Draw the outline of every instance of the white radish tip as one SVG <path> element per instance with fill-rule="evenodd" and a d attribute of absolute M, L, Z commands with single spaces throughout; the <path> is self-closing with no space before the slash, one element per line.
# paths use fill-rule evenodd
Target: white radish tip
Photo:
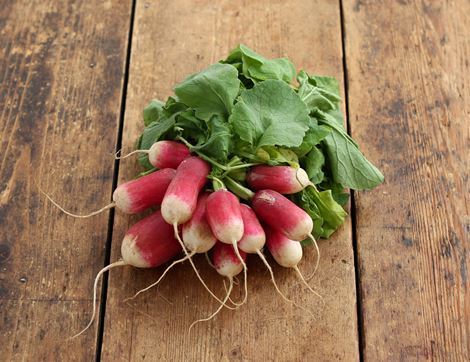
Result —
<path fill-rule="evenodd" d="M 115 189 L 115 190 L 113 194 L 113 200 L 115 204 L 118 209 L 125 213 L 132 213 L 131 207 L 132 203 L 131 201 L 125 185 L 124 184 L 119 186 Z"/>
<path fill-rule="evenodd" d="M 190 219 L 192 215 L 192 211 L 189 205 L 178 197 L 178 196 L 170 194 L 165 196 L 162 202 L 161 206 L 161 210 L 162 216 L 167 223 L 171 224 L 175 223 L 179 225 L 185 223 Z"/>
<path fill-rule="evenodd" d="M 305 170 L 301 168 L 299 168 L 298 170 L 297 168 L 296 177 L 297 181 L 299 182 L 302 187 L 302 189 L 310 185 L 311 185 L 310 179 L 309 178 Z"/>
<path fill-rule="evenodd" d="M 130 235 L 126 235 L 123 239 L 121 247 L 121 253 L 123 260 L 125 260 L 127 264 L 131 265 L 135 267 L 144 268 L 148 268 L 152 266 L 144 259 L 140 253 L 136 245 L 137 237 Z"/>

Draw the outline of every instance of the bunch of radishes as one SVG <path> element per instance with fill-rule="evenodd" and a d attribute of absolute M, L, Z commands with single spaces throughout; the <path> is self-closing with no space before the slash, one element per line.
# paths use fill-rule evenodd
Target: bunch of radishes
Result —
<path fill-rule="evenodd" d="M 348 134 L 341 114 L 339 85 L 333 77 L 310 75 L 302 70 L 296 72 L 294 65 L 286 58 L 268 59 L 241 44 L 230 52 L 227 58 L 197 73 L 191 75 L 175 86 L 175 94 L 165 101 L 153 100 L 144 110 L 144 129 L 137 143 L 138 149 L 121 158 L 140 153 L 139 161 L 145 170 L 139 178 L 116 187 L 111 204 L 88 215 L 75 215 L 54 204 L 71 216 L 88 217 L 113 207 L 131 215 L 152 208 L 160 208 L 131 227 L 123 239 L 121 250 L 122 259 L 106 267 L 97 274 L 94 286 L 93 315 L 87 329 L 95 317 L 97 284 L 101 275 L 111 268 L 124 265 L 146 268 L 156 267 L 170 261 L 183 251 L 185 255 L 172 263 L 156 282 L 140 291 L 136 295 L 159 283 L 169 269 L 178 263 L 188 260 L 205 288 L 221 305 L 211 318 L 223 307 L 236 308 L 247 301 L 247 270 L 245 260 L 248 254 L 257 254 L 269 270 L 274 287 L 284 299 L 292 303 L 278 288 L 271 268 L 263 254 L 265 243 L 276 262 L 284 267 L 293 268 L 306 286 L 313 292 L 298 267 L 302 254 L 302 244 L 307 241 L 314 242 L 318 255 L 313 274 L 318 266 L 320 252 L 313 236 L 328 238 L 343 224 L 347 214 L 343 208 L 349 198 L 343 189 L 371 189 L 383 182 L 383 175 L 360 151 L 358 145 Z M 193 255 L 211 251 L 213 265 L 219 274 L 228 278 L 230 283 L 225 297 L 221 299 L 204 283 L 192 260 Z M 244 300 L 238 304 L 230 300 L 234 277 L 244 270 Z"/>
<path fill-rule="evenodd" d="M 171 267 L 178 263 L 189 260 L 199 279 L 212 296 L 222 304 L 212 316 L 203 320 L 211 319 L 223 306 L 232 308 L 226 304 L 233 287 L 233 277 L 244 270 L 245 299 L 238 306 L 244 303 L 247 297 L 247 269 L 245 261 L 248 254 L 257 254 L 268 268 L 277 291 L 288 301 L 276 284 L 272 270 L 262 252 L 266 244 L 275 261 L 281 266 L 294 269 L 305 284 L 309 287 L 297 266 L 302 257 L 301 241 L 307 238 L 314 240 L 312 234 L 313 222 L 307 213 L 283 195 L 295 193 L 311 185 L 303 170 L 287 166 L 274 166 L 262 165 L 252 166 L 247 173 L 247 183 L 255 192 L 245 188 L 244 192 L 250 195 L 246 203 L 241 203 L 236 195 L 227 189 L 221 180 L 209 181 L 211 165 L 199 157 L 191 155 L 190 150 L 184 144 L 174 141 L 157 141 L 149 152 L 149 161 L 159 170 L 118 186 L 113 194 L 113 203 L 98 211 L 114 207 L 127 214 L 135 214 L 151 208 L 160 208 L 131 227 L 124 236 L 121 247 L 122 259 L 103 268 L 97 275 L 94 285 L 94 298 L 92 318 L 84 331 L 93 323 L 96 310 L 96 296 L 98 281 L 102 274 L 113 267 L 127 265 L 142 268 L 157 267 L 173 259 L 183 251 L 185 256 L 171 264 L 156 283 L 140 291 L 136 295 L 157 284 Z M 223 301 L 204 283 L 191 258 L 197 253 L 205 253 L 212 250 L 212 262 L 217 272 L 229 279 L 229 288 Z M 97 214 L 75 215 L 66 211 L 70 216 L 87 217 Z"/>

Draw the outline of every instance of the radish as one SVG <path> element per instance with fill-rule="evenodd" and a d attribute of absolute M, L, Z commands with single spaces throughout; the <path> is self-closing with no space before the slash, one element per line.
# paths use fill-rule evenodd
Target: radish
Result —
<path fill-rule="evenodd" d="M 162 215 L 166 222 L 173 226 L 175 236 L 183 249 L 187 259 L 189 260 L 198 278 L 207 291 L 217 300 L 221 301 L 208 287 L 200 275 L 192 259 L 179 235 L 178 226 L 189 221 L 196 209 L 198 195 L 205 184 L 210 171 L 210 167 L 208 163 L 197 157 L 189 157 L 180 164 L 176 171 L 176 175 L 168 187 L 162 202 L 161 209 Z"/>
<path fill-rule="evenodd" d="M 204 253 L 210 250 L 215 244 L 217 240 L 212 231 L 206 217 L 206 206 L 207 200 L 210 194 L 208 192 L 204 192 L 199 196 L 195 212 L 190 220 L 183 225 L 182 232 L 182 237 L 184 244 L 189 251 L 196 253 Z"/>
<path fill-rule="evenodd" d="M 197 157 L 191 157 L 184 160 L 177 169 L 175 176 L 169 185 L 166 192 L 161 205 L 162 214 L 166 222 L 170 224 L 180 225 L 186 222 L 190 219 L 196 208 L 198 195 L 202 188 L 205 184 L 210 171 L 210 167 L 208 163 Z"/>
<path fill-rule="evenodd" d="M 241 304 L 245 303 L 247 298 L 247 267 L 239 252 L 237 244 L 240 239 L 242 239 L 244 232 L 244 227 L 239 200 L 235 195 L 225 189 L 219 189 L 211 194 L 207 200 L 206 209 L 207 219 L 213 233 L 220 242 L 233 245 L 234 250 L 243 266 L 244 274 L 245 295 Z"/>
<path fill-rule="evenodd" d="M 167 262 L 176 256 L 182 250 L 181 246 L 175 238 L 173 232 L 173 227 L 165 222 L 160 211 L 157 211 L 133 225 L 127 232 L 123 239 L 121 247 L 121 253 L 122 259 L 111 264 L 100 270 L 95 278 L 93 290 L 93 310 L 91 319 L 87 326 L 80 332 L 71 338 L 75 338 L 87 330 L 92 324 L 94 320 L 96 312 L 96 303 L 98 282 L 103 273 L 115 267 L 128 265 L 140 268 L 151 268 L 159 266 Z"/>
<path fill-rule="evenodd" d="M 297 264 L 301 261 L 303 254 L 301 243 L 290 239 L 280 231 L 269 227 L 265 227 L 266 234 L 266 243 L 269 250 L 276 262 L 283 267 L 287 268 L 291 268 L 295 270 L 301 280 L 308 288 L 311 292 L 319 296 L 310 286 L 305 280 Z"/>
<path fill-rule="evenodd" d="M 301 168 L 295 168 L 288 166 L 276 166 L 260 165 L 251 168 L 248 173 L 246 181 L 250 187 L 255 190 L 259 190 L 268 189 L 276 191 L 282 194 L 293 194 L 302 191 L 305 187 L 313 185 L 310 181 L 306 172 Z"/>
<path fill-rule="evenodd" d="M 216 316 L 227 302 L 233 289 L 233 278 L 241 272 L 244 267 L 244 261 L 246 258 L 246 254 L 242 251 L 235 251 L 235 248 L 227 243 L 217 242 L 215 245 L 213 253 L 213 263 L 217 272 L 221 275 L 227 277 L 229 280 L 229 287 L 226 295 L 220 306 L 218 308 L 212 315 L 206 318 L 194 321 L 189 328 L 189 331 L 197 323 L 210 320 Z"/>
<path fill-rule="evenodd" d="M 313 229 L 313 222 L 309 215 L 301 208 L 281 194 L 272 190 L 261 190 L 256 193 L 252 200 L 252 206 L 257 216 L 265 223 L 271 227 L 283 232 L 289 239 L 301 241 L 310 236 Z"/>
<path fill-rule="evenodd" d="M 314 270 L 310 276 L 310 279 L 314 275 L 318 267 L 320 258 L 320 251 L 317 243 L 312 234 L 313 226 L 313 222 L 309 215 L 301 208 L 281 194 L 272 190 L 261 190 L 256 193 L 252 200 L 252 206 L 257 216 L 266 224 L 272 228 L 281 232 L 290 240 L 298 241 L 302 241 L 309 237 L 312 240 L 317 252 L 317 260 Z"/>
<path fill-rule="evenodd" d="M 160 205 L 162 201 L 166 191 L 176 172 L 174 169 L 166 168 L 141 177 L 137 179 L 126 182 L 118 186 L 113 193 L 113 202 L 99 210 L 83 215 L 74 214 L 64 209 L 49 196 L 41 190 L 50 201 L 63 212 L 70 216 L 78 218 L 87 218 L 98 214 L 108 209 L 115 207 L 121 211 L 128 214 L 135 214 L 143 211 L 151 207 Z"/>
<path fill-rule="evenodd" d="M 154 143 L 149 150 L 136 150 L 129 153 L 123 156 L 116 156 L 115 159 L 124 159 L 134 154 L 141 153 L 147 153 L 151 165 L 159 169 L 166 168 L 172 168 L 176 169 L 180 165 L 182 161 L 190 156 L 190 152 L 189 148 L 185 145 L 179 142 L 173 141 L 163 140 Z"/>

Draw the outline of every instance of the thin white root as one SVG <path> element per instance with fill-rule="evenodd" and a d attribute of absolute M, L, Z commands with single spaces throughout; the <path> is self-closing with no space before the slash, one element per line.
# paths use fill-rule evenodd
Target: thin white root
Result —
<path fill-rule="evenodd" d="M 149 150 L 135 150 L 123 156 L 119 156 L 119 155 L 121 151 L 122 150 L 118 150 L 114 155 L 116 160 L 119 159 L 124 159 L 132 155 L 139 153 L 144 153 L 149 154 Z"/>
<path fill-rule="evenodd" d="M 302 282 L 310 291 L 321 299 L 323 299 L 323 297 L 315 291 L 313 289 L 306 281 L 297 265 L 296 266 L 292 268 L 297 272 L 297 274 Z"/>
<path fill-rule="evenodd" d="M 243 303 L 238 303 L 234 301 L 233 300 L 230 296 L 228 299 L 229 303 L 230 301 L 234 306 L 235 304 L 235 308 L 233 309 L 238 309 L 242 304 Z M 227 294 L 228 290 L 228 289 L 225 282 L 225 278 L 223 281 L 224 289 Z M 236 284 L 234 283 L 233 283 L 234 285 Z"/>
<path fill-rule="evenodd" d="M 247 299 L 248 292 L 247 285 L 247 268 L 246 264 L 240 254 L 239 251 L 236 240 L 234 243 L 233 241 L 233 246 L 236 254 L 243 266 L 244 276 L 244 289 L 245 293 L 244 298 L 241 303 L 240 305 L 246 303 Z M 238 306 L 240 304 L 235 303 L 234 304 Z"/>
<path fill-rule="evenodd" d="M 189 257 L 189 254 L 183 242 L 180 237 L 178 232 L 178 228 L 176 223 L 173 223 L 174 233 L 176 238 L 180 244 L 184 252 L 195 272 L 198 278 L 201 283 L 213 298 L 217 300 L 218 302 L 222 304 L 222 300 L 217 297 L 206 284 L 200 275 L 191 257 Z M 226 306 L 228 307 L 226 308 L 232 309 L 234 308 Z"/>
<path fill-rule="evenodd" d="M 313 242 L 316 249 L 317 254 L 317 258 L 316 263 L 314 270 L 305 280 L 308 281 L 314 276 L 318 268 L 320 259 L 320 251 L 317 242 L 313 236 L 314 235 L 310 234 L 308 235 Z"/>
<path fill-rule="evenodd" d="M 89 322 L 85 328 L 78 333 L 73 336 L 68 338 L 69 339 L 73 339 L 81 335 L 82 334 L 93 324 L 96 313 L 96 308 L 97 290 L 98 282 L 101 276 L 107 271 L 115 267 L 127 265 L 123 260 L 119 260 L 119 261 L 113 263 L 105 267 L 99 271 L 96 277 L 94 282 L 93 293 L 93 309 L 91 318 Z"/>
<path fill-rule="evenodd" d="M 191 331 L 191 330 L 197 323 L 202 322 L 208 321 L 214 318 L 226 304 L 226 303 L 230 296 L 231 292 L 233 288 L 233 280 L 234 279 L 230 278 L 230 282 L 228 291 L 225 298 L 224 299 L 221 304 L 215 312 L 210 316 L 206 318 L 200 319 L 193 322 L 190 326 L 188 331 L 188 335 Z"/>
<path fill-rule="evenodd" d="M 160 283 L 170 269 L 174 268 L 172 267 L 187 260 L 196 254 L 197 253 L 193 252 L 192 253 L 180 259 L 175 261 L 169 266 L 168 267 L 158 279 L 158 280 L 145 288 L 140 290 L 133 296 L 125 299 L 124 302 L 127 302 L 134 299 L 140 294 L 152 288 Z"/>
<path fill-rule="evenodd" d="M 294 301 L 286 297 L 284 293 L 280 290 L 275 280 L 274 274 L 272 269 L 262 252 L 260 250 L 256 250 L 258 255 L 266 266 L 271 276 L 271 279 L 274 286 L 276 290 L 286 302 L 292 304 L 297 307 L 308 313 L 314 318 L 316 318 L 315 317 L 312 312 L 300 305 Z"/>
<path fill-rule="evenodd" d="M 88 214 L 75 214 L 70 212 L 66 210 L 55 201 L 46 193 L 41 189 L 39 189 L 41 193 L 43 193 L 46 198 L 55 206 L 64 213 L 72 217 L 77 218 L 88 218 L 96 215 L 101 213 L 102 212 L 115 207 L 117 205 L 113 202 L 98 210 L 92 212 Z"/>

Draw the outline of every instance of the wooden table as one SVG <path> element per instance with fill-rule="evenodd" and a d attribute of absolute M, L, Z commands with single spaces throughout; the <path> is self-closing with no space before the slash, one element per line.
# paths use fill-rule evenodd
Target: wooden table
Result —
<path fill-rule="evenodd" d="M 0 22 L 0 357 L 1 361 L 118 361 L 122 360 L 171 361 L 420 361 L 425 360 L 470 361 L 470 219 L 469 215 L 470 27 L 470 2 L 466 0 L 445 1 L 279 0 L 266 1 L 150 0 L 31 1 L 1 1 Z M 188 335 L 188 324 L 216 308 L 216 302 L 202 289 L 188 264 L 175 268 L 160 286 L 126 305 L 122 300 L 155 279 L 163 270 L 114 269 L 104 280 L 100 296 L 99 323 L 78 339 L 66 340 L 85 325 L 91 313 L 91 288 L 96 271 L 119 258 L 120 241 L 127 228 L 137 219 L 111 212 L 84 220 L 70 218 L 46 201 L 37 188 L 43 188 L 64 206 L 75 211 L 92 210 L 109 202 L 113 187 L 137 173 L 135 158 L 115 162 L 112 155 L 116 149 L 131 150 L 142 127 L 142 109 L 149 99 L 168 97 L 175 82 L 221 58 L 240 41 L 268 56 L 289 56 L 296 65 L 312 72 L 336 76 L 342 85 L 349 130 L 367 156 L 384 171 L 386 183 L 373 191 L 351 193 L 350 218 L 330 240 L 321 241 L 321 266 L 311 285 L 324 297 L 320 300 L 299 285 L 291 271 L 274 268 L 279 284 L 298 302 L 313 310 L 315 319 L 283 302 L 274 292 L 265 268 L 254 258 L 249 261 L 249 304 L 235 312 L 225 310 L 210 323 L 200 324 Z M 195 259 L 210 286 L 222 291 L 221 279 L 207 268 L 203 257 Z M 310 249 L 301 267 L 308 272 L 315 255 Z"/>

